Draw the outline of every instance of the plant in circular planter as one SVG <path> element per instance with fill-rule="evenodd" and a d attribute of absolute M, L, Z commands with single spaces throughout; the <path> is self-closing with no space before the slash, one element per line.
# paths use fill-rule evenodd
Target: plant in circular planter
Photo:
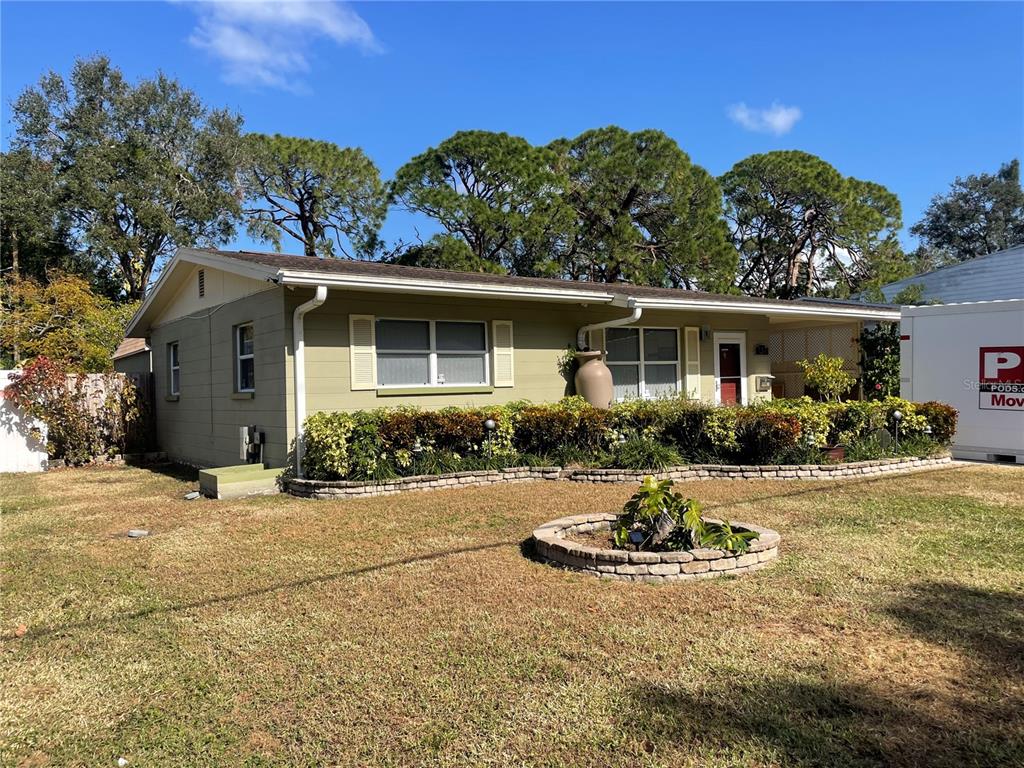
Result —
<path fill-rule="evenodd" d="M 681 494 L 672 489 L 673 480 L 659 480 L 647 475 L 637 492 L 624 505 L 623 512 L 611 526 L 616 548 L 623 549 L 631 547 L 638 551 L 675 551 L 702 548 L 722 549 L 731 552 L 745 552 L 759 534 L 753 531 L 735 530 L 727 520 L 713 521 L 703 518 L 701 504 L 695 499 L 684 499 Z"/>

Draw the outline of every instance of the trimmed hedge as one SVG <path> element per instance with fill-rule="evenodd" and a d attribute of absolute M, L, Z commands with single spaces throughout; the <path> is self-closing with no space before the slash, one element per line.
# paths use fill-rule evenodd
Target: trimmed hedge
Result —
<path fill-rule="evenodd" d="M 326 480 L 386 480 L 394 477 L 521 465 L 552 465 L 656 469 L 676 463 L 765 464 L 820 463 L 825 446 L 846 445 L 859 457 L 898 455 L 899 447 L 882 447 L 872 435 L 881 427 L 894 431 L 894 412 L 900 411 L 899 433 L 912 451 L 935 450 L 949 443 L 956 428 L 957 410 L 940 403 L 915 404 L 895 397 L 869 402 L 818 403 L 807 398 L 774 401 L 746 407 L 716 407 L 679 398 L 624 402 L 604 411 L 592 407 L 578 396 L 550 404 L 515 403 L 484 408 L 449 408 L 433 411 L 405 408 L 313 414 L 305 422 L 305 467 L 308 478 Z M 483 422 L 493 419 L 496 428 L 488 435 Z"/>

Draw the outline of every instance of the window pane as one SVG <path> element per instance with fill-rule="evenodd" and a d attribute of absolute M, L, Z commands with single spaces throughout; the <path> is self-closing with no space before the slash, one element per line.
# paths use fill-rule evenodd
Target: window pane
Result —
<path fill-rule="evenodd" d="M 180 372 L 178 368 L 171 369 L 171 379 L 170 388 L 171 394 L 178 394 L 180 387 Z"/>
<path fill-rule="evenodd" d="M 170 364 L 172 367 L 176 367 L 179 365 L 178 360 L 178 343 L 170 344 Z"/>
<path fill-rule="evenodd" d="M 483 323 L 473 322 L 437 322 L 435 329 L 437 350 L 442 351 L 485 351 L 485 332 Z"/>
<path fill-rule="evenodd" d="M 644 329 L 644 355 L 645 361 L 670 361 L 674 362 L 678 359 L 677 348 L 677 332 L 673 329 Z"/>
<path fill-rule="evenodd" d="M 378 349 L 391 350 L 407 350 L 428 351 L 430 347 L 429 340 L 429 324 L 425 321 L 391 320 L 376 320 L 376 345 Z"/>
<path fill-rule="evenodd" d="M 675 364 L 647 364 L 644 368 L 646 395 L 654 398 L 659 397 L 674 396 L 677 392 L 676 369 Z"/>
<path fill-rule="evenodd" d="M 615 328 L 608 328 L 606 331 L 607 361 L 639 361 L 639 338 L 637 329 Z"/>
<path fill-rule="evenodd" d="M 253 354 L 253 327 L 250 325 L 238 327 L 238 351 L 240 355 L 246 355 Z"/>
<path fill-rule="evenodd" d="M 437 361 L 439 384 L 443 375 L 443 384 L 479 384 L 486 383 L 485 360 L 484 355 L 452 355 L 438 354 Z"/>
<path fill-rule="evenodd" d="M 378 384 L 382 386 L 389 386 L 402 385 L 417 386 L 429 384 L 429 354 L 393 353 L 378 353 L 377 358 Z"/>
<path fill-rule="evenodd" d="M 635 399 L 639 397 L 638 374 L 638 366 L 634 365 L 613 365 L 608 367 L 612 373 L 613 383 L 613 395 L 615 400 Z"/>
<path fill-rule="evenodd" d="M 246 358 L 239 361 L 239 390 L 244 391 L 254 389 L 254 362 L 253 358 Z"/>

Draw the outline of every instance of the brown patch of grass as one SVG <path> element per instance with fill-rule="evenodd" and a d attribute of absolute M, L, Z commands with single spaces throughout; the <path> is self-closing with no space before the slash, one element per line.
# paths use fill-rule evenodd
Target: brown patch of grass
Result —
<path fill-rule="evenodd" d="M 542 565 L 523 556 L 521 545 L 538 523 L 580 510 L 618 510 L 634 489 L 628 486 L 540 483 L 330 502 L 274 497 L 229 502 L 183 501 L 188 482 L 135 469 L 105 469 L 3 478 L 4 603 L 1 684 L 15 693 L 0 702 L 0 763 L 45 757 L 54 764 L 100 765 L 124 755 L 134 764 L 629 765 L 1010 765 L 1024 734 L 1023 588 L 1024 475 L 975 465 L 908 476 L 841 483 L 709 482 L 679 484 L 684 495 L 700 498 L 711 515 L 771 526 L 784 536 L 779 564 L 755 576 L 667 586 L 606 583 Z M 152 536 L 136 542 L 116 535 L 132 527 L 149 527 Z M 24 622 L 29 633 L 15 640 L 12 630 Z"/>

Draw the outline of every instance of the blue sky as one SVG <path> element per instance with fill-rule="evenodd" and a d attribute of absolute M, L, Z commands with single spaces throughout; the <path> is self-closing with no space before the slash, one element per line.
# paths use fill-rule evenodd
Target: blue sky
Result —
<path fill-rule="evenodd" d="M 882 183 L 900 195 L 906 227 L 915 222 L 933 194 L 944 191 L 955 176 L 996 169 L 1001 162 L 1021 156 L 1024 143 L 1024 5 L 1018 3 L 852 4 L 829 3 L 611 4 L 558 3 L 352 4 L 297 2 L 274 8 L 252 3 L 4 2 L 0 5 L 4 142 L 11 131 L 9 101 L 49 68 L 66 74 L 76 57 L 105 53 L 133 79 L 162 69 L 198 92 L 208 104 L 229 107 L 245 115 L 247 130 L 313 137 L 365 149 L 387 178 L 410 157 L 460 129 L 504 130 L 540 143 L 611 123 L 631 129 L 658 128 L 673 136 L 693 160 L 718 175 L 751 153 L 794 148 L 817 154 L 846 174 Z M 385 226 L 385 237 L 411 239 L 414 225 L 429 234 L 430 223 L 393 213 Z M 251 244 L 241 235 L 236 246 Z"/>

